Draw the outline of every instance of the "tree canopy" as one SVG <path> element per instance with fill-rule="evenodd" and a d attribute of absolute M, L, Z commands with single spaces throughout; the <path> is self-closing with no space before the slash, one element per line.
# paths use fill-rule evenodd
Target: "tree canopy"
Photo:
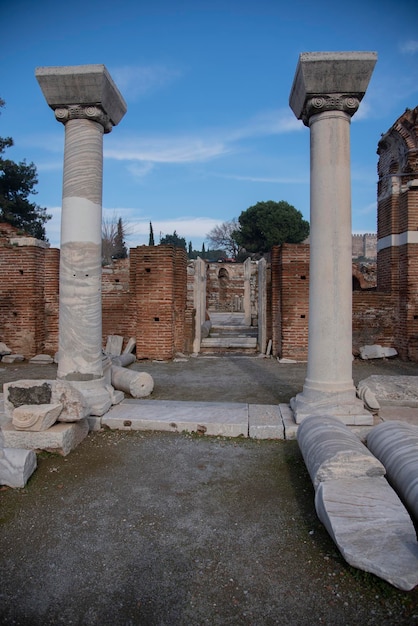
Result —
<path fill-rule="evenodd" d="M 182 248 L 186 250 L 187 245 L 186 240 L 185 238 L 178 236 L 178 235 L 175 230 L 173 234 L 168 234 L 161 238 L 160 241 L 160 245 L 173 245 Z"/>
<path fill-rule="evenodd" d="M 102 265 L 108 265 L 112 263 L 112 259 L 120 259 L 127 258 L 128 252 L 125 242 L 125 237 L 130 234 L 130 227 L 121 217 L 117 217 L 115 212 L 112 217 L 103 219 L 102 224 Z"/>
<path fill-rule="evenodd" d="M 13 140 L 9 137 L 0 137 L 0 220 L 4 221 L 41 240 L 46 240 L 46 234 L 44 224 L 51 218 L 46 209 L 30 201 L 29 197 L 36 194 L 35 186 L 38 182 L 36 167 L 33 163 L 28 163 L 24 160 L 18 163 L 3 157 L 5 150 L 13 146 Z M 0 108 L 4 107 L 4 102 L 0 97 Z"/>
<path fill-rule="evenodd" d="M 233 232 L 233 237 L 238 244 L 250 252 L 259 253 L 268 252 L 273 245 L 280 245 L 284 243 L 300 243 L 309 236 L 309 223 L 303 219 L 302 213 L 291 205 L 284 201 L 271 201 L 259 202 L 241 213 L 238 219 L 239 223 L 239 228 Z"/>

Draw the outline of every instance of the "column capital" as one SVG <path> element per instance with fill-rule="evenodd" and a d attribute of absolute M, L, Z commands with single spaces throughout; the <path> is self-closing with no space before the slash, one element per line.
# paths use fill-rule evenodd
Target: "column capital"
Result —
<path fill-rule="evenodd" d="M 102 107 L 98 106 L 72 105 L 65 106 L 61 106 L 54 109 L 55 116 L 58 121 L 66 124 L 69 120 L 80 119 L 85 119 L 97 122 L 102 125 L 104 129 L 104 133 L 110 133 L 113 126 L 109 116 L 103 111 Z"/>
<path fill-rule="evenodd" d="M 321 113 L 331 111 L 340 111 L 345 113 L 352 117 L 357 110 L 361 100 L 361 95 L 356 96 L 351 94 L 350 95 L 340 94 L 323 94 L 306 99 L 305 103 L 300 115 L 300 118 L 306 126 L 309 126 L 309 121 L 312 116 Z"/>
<path fill-rule="evenodd" d="M 70 119 L 91 119 L 100 123 L 104 126 L 106 132 L 110 132 L 109 124 L 114 127 L 120 122 L 127 110 L 126 104 L 118 89 L 104 65 L 84 65 L 80 66 L 36 67 L 35 75 L 48 104 L 56 113 L 56 118 L 64 123 Z"/>
<path fill-rule="evenodd" d="M 356 111 L 365 93 L 377 60 L 377 54 L 373 52 L 313 52 L 300 54 L 290 96 L 289 103 L 296 117 L 309 127 L 309 119 L 312 115 L 326 111 L 343 111 L 351 117 Z"/>

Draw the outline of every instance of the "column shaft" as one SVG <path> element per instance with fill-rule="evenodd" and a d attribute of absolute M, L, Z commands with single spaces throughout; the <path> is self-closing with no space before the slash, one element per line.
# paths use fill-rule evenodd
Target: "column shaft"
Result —
<path fill-rule="evenodd" d="M 308 370 L 305 388 L 334 392 L 353 390 L 352 371 L 352 288 L 351 265 L 351 200 L 350 177 L 350 116 L 342 111 L 328 111 L 310 117 L 311 141 L 311 195 L 309 338 Z"/>
<path fill-rule="evenodd" d="M 101 282 L 101 238 L 102 204 L 103 138 L 103 125 L 94 121 L 83 119 L 68 120 L 65 126 L 65 139 L 62 216 L 61 229 L 59 350 L 58 378 L 70 380 L 91 380 L 103 377 L 102 360 Z"/>

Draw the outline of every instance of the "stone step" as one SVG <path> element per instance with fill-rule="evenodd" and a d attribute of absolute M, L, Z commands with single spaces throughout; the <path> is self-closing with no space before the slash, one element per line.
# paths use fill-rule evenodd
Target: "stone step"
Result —
<path fill-rule="evenodd" d="M 224 349 L 231 348 L 238 349 L 236 348 L 245 349 L 256 349 L 257 345 L 257 337 L 240 337 L 233 336 L 229 337 L 209 337 L 201 340 L 201 348 L 219 348 Z"/>

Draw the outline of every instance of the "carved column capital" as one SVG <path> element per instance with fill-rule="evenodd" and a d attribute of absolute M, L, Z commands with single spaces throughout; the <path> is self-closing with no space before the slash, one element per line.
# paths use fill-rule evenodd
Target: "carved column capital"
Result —
<path fill-rule="evenodd" d="M 358 108 L 362 97 L 351 94 L 321 94 L 306 99 L 302 112 L 301 119 L 306 126 L 309 126 L 309 121 L 312 116 L 321 113 L 329 111 L 341 111 L 352 117 Z"/>
<path fill-rule="evenodd" d="M 103 111 L 102 107 L 95 105 L 69 105 L 65 106 L 61 106 L 54 109 L 56 120 L 65 124 L 68 120 L 79 119 L 87 119 L 96 122 L 102 125 L 104 129 L 104 133 L 110 133 L 113 126 L 109 116 Z"/>

